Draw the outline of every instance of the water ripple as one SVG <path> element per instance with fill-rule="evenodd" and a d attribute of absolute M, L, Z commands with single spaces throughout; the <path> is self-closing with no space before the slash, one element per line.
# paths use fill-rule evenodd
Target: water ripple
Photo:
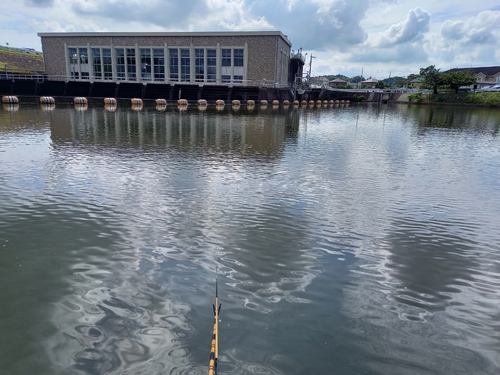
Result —
<path fill-rule="evenodd" d="M 338 373 L 459 374 L 495 374 L 500 369 L 498 307 L 500 281 L 498 116 L 494 110 L 389 105 L 354 105 L 347 107 L 272 109 L 207 111 L 147 108 L 137 112 L 124 107 L 111 112 L 96 108 L 80 111 L 59 106 L 48 112 L 22 106 L 15 112 L 0 111 L 0 220 L 2 339 L 7 350 L 0 364 L 6 373 L 125 374 L 191 374 L 206 373 L 213 318 L 212 307 L 216 269 L 221 303 L 220 374 L 280 374 L 331 373 L 333 362 Z"/>

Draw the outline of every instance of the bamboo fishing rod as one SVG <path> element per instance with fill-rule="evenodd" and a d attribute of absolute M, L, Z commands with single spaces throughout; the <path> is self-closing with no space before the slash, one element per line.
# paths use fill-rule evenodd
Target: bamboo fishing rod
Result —
<path fill-rule="evenodd" d="M 221 304 L 219 304 L 218 299 L 217 277 L 216 275 L 215 296 L 215 303 L 213 306 L 214 318 L 214 322 L 212 338 L 210 355 L 209 368 L 208 375 L 217 375 L 218 353 L 218 341 L 219 315 L 221 307 Z"/>

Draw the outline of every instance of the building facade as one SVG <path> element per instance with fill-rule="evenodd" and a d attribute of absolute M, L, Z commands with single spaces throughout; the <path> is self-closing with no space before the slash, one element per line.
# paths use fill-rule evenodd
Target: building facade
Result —
<path fill-rule="evenodd" d="M 131 82 L 250 85 L 272 84 L 287 87 L 291 45 L 287 37 L 277 30 L 268 32 L 174 32 L 142 33 L 124 32 L 40 33 L 44 58 L 45 72 L 50 80 L 124 81 Z"/>
<path fill-rule="evenodd" d="M 456 68 L 445 71 L 445 73 L 452 72 L 462 71 L 466 71 L 476 76 L 476 83 L 468 87 L 474 90 L 498 84 L 500 84 L 500 66 L 492 66 L 490 67 L 478 67 L 460 68 Z"/>

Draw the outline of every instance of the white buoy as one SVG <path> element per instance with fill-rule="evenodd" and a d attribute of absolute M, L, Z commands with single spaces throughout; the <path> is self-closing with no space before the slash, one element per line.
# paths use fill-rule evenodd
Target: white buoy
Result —
<path fill-rule="evenodd" d="M 107 105 L 116 106 L 117 104 L 117 100 L 114 98 L 104 98 L 104 104 Z"/>
<path fill-rule="evenodd" d="M 88 102 L 87 98 L 83 97 L 75 97 L 74 100 L 74 104 L 77 105 L 87 105 L 88 103 Z"/>
<path fill-rule="evenodd" d="M 43 104 L 55 104 L 55 99 L 53 97 L 47 96 L 44 96 L 40 97 L 40 103 Z"/>
<path fill-rule="evenodd" d="M 14 96 L 2 96 L 2 103 L 7 104 L 15 104 L 19 103 L 18 97 Z"/>

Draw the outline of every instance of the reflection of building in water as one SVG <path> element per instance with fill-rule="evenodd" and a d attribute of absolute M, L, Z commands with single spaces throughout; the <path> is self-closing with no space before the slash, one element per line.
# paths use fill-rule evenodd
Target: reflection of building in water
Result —
<path fill-rule="evenodd" d="M 209 114 L 196 111 L 184 113 L 170 112 L 119 110 L 111 112 L 100 109 L 93 109 L 86 111 L 78 111 L 70 109 L 66 111 L 59 111 L 51 119 L 52 140 L 56 144 L 98 145 L 103 147 L 138 148 L 145 150 L 174 149 L 179 152 L 202 153 L 236 152 L 245 156 L 273 157 L 280 153 L 286 138 L 297 136 L 299 117 L 292 111 L 286 111 L 282 114 L 270 115 L 257 113 L 249 116 L 239 116 L 226 113 L 218 114 Z"/>

